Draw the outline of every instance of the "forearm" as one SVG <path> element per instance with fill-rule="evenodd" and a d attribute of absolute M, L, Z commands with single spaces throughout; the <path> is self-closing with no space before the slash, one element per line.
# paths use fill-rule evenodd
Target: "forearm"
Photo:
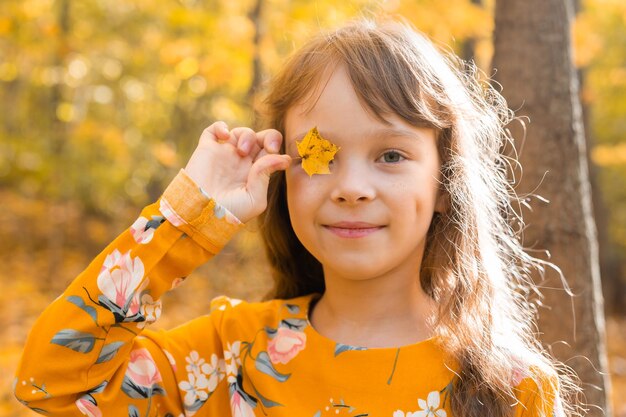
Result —
<path fill-rule="evenodd" d="M 19 399 L 34 408 L 41 408 L 49 412 L 70 409 L 81 395 L 100 386 L 104 381 L 123 380 L 119 375 L 125 373 L 131 353 L 137 349 L 135 340 L 145 326 L 159 317 L 161 308 L 160 297 L 221 249 L 242 225 L 200 192 L 193 182 L 181 172 L 172 183 L 158 202 L 145 208 L 136 222 L 116 239 L 80 274 L 63 294 L 49 306 L 37 321 L 30 333 L 18 371 L 15 390 Z"/>

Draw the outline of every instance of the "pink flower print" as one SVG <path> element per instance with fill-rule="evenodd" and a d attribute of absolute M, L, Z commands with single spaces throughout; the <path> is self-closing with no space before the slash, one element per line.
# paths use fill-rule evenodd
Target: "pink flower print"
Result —
<path fill-rule="evenodd" d="M 239 392 L 236 389 L 230 399 L 232 415 L 234 417 L 254 417 L 255 415 L 253 409 L 245 400 Z"/>
<path fill-rule="evenodd" d="M 94 402 L 90 401 L 87 397 L 80 397 L 75 403 L 80 412 L 88 417 L 102 417 L 102 413 Z"/>
<path fill-rule="evenodd" d="M 304 349 L 306 345 L 306 333 L 295 331 L 285 327 L 279 327 L 276 334 L 268 343 L 267 351 L 272 363 L 281 363 L 286 364 L 297 355 L 300 351 Z"/>
<path fill-rule="evenodd" d="M 164 217 L 160 216 L 152 216 L 152 221 L 142 216 L 140 216 L 133 224 L 130 228 L 130 232 L 136 242 L 140 244 L 145 244 L 149 243 L 152 239 L 155 231 L 164 221 Z"/>
<path fill-rule="evenodd" d="M 159 202 L 159 210 L 164 217 L 172 224 L 177 227 L 188 223 L 176 213 L 170 204 L 166 199 L 162 197 Z"/>
<path fill-rule="evenodd" d="M 98 287 L 104 296 L 111 303 L 106 303 L 106 307 L 121 315 L 130 316 L 136 314 L 139 310 L 139 302 L 138 297 L 133 298 L 137 292 L 144 275 L 144 266 L 142 262 L 138 257 L 132 258 L 130 255 L 130 251 L 122 254 L 116 249 L 109 255 L 106 258 L 97 279 L 97 283 Z"/>
<path fill-rule="evenodd" d="M 140 244 L 147 244 L 152 240 L 155 229 L 151 228 L 145 228 L 149 220 L 146 218 L 141 216 L 132 224 L 130 228 L 130 232 L 136 242 Z"/>
<path fill-rule="evenodd" d="M 154 360 L 148 350 L 144 348 L 131 351 L 130 356 L 130 361 L 127 368 L 125 376 L 135 383 L 137 385 L 147 388 L 151 388 L 158 382 L 162 381 L 162 378 Z"/>

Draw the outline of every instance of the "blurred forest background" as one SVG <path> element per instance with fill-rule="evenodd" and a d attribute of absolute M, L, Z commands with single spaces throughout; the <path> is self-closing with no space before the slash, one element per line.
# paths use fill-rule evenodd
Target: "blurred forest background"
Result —
<path fill-rule="evenodd" d="M 320 28 L 332 27 L 356 15 L 390 13 L 403 15 L 439 43 L 476 62 L 489 75 L 492 50 L 493 0 L 352 0 L 348 1 L 260 0 L 0 0 L 0 263 L 5 266 L 0 269 L 0 416 L 34 416 L 12 398 L 13 373 L 27 332 L 37 315 L 50 303 L 102 248 L 135 219 L 141 207 L 155 200 L 189 157 L 203 128 L 219 118 L 232 126 L 254 124 L 253 105 L 264 82 L 292 49 Z M 608 330 L 609 359 L 616 416 L 626 416 L 626 306 L 624 302 L 626 283 L 626 15 L 624 0 L 582 0 L 574 29 L 576 64 L 580 71 L 593 180 L 596 220 L 598 225 Z M 157 326 L 170 327 L 207 311 L 210 299 L 218 293 L 253 300 L 261 299 L 272 285 L 253 224 L 210 263 L 199 270 L 181 288 L 163 298 L 165 313 Z M 191 293 L 204 301 L 193 306 L 185 302 Z"/>

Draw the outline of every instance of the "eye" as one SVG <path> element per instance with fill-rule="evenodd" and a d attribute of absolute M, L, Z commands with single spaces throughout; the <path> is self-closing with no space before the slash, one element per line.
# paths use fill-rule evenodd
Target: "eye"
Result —
<path fill-rule="evenodd" d="M 399 162 L 404 159 L 405 159 L 403 155 L 401 155 L 398 151 L 394 150 L 390 150 L 383 153 L 383 155 L 378 159 L 385 163 L 395 163 Z"/>

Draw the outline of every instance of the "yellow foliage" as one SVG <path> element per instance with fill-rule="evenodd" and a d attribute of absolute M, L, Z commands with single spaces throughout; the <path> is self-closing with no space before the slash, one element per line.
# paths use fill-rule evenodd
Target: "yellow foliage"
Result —
<path fill-rule="evenodd" d="M 626 143 L 623 143 L 615 145 L 599 145 L 595 146 L 592 150 L 592 159 L 597 165 L 601 166 L 622 165 L 626 165 Z"/>
<path fill-rule="evenodd" d="M 336 145 L 327 140 L 320 135 L 317 127 L 312 127 L 302 140 L 296 142 L 298 152 L 302 159 L 301 163 L 304 170 L 309 176 L 316 174 L 330 174 L 329 163 L 333 160 L 336 153 L 340 148 Z"/>
<path fill-rule="evenodd" d="M 198 60 L 194 57 L 186 57 L 175 66 L 175 71 L 179 78 L 186 79 L 190 78 L 198 72 L 199 66 Z"/>
<path fill-rule="evenodd" d="M 11 30 L 13 25 L 10 19 L 6 17 L 0 17 L 0 35 L 4 35 L 9 33 Z"/>
<path fill-rule="evenodd" d="M 158 161 L 165 166 L 169 167 L 173 167 L 181 163 L 180 162 L 176 150 L 172 145 L 165 142 L 161 142 L 156 144 L 152 147 L 152 152 L 157 161 Z"/>
<path fill-rule="evenodd" d="M 314 33 L 360 15 L 400 14 L 439 43 L 457 49 L 468 37 L 475 41 L 478 65 L 487 69 L 492 52 L 491 40 L 493 0 L 483 0 L 484 8 L 465 0 L 385 0 L 311 1 L 265 0 L 262 13 L 260 46 L 253 45 L 254 25 L 248 16 L 256 0 L 218 0 L 209 3 L 193 0 L 162 2 L 147 0 L 70 2 L 69 33 L 62 34 L 57 0 L 0 0 L 0 97 L 6 109 L 0 129 L 0 202 L 0 260 L 2 264 L 0 304 L 10 306 L 0 318 L 0 387 L 0 415 L 35 416 L 13 399 L 9 389 L 21 345 L 33 320 L 99 250 L 132 221 L 140 204 L 149 203 L 188 157 L 203 127 L 220 118 L 232 125 L 252 125 L 248 93 L 252 79 L 252 60 L 258 52 L 264 80 L 279 68 L 287 54 Z M 586 0 L 573 30 L 577 64 L 588 68 L 584 96 L 599 105 L 592 110 L 594 137 L 603 143 L 592 148 L 592 160 L 604 169 L 618 171 L 626 165 L 626 145 L 621 142 L 626 102 L 620 94 L 626 86 L 623 52 L 618 36 L 607 36 L 607 29 L 619 34 L 626 25 L 626 2 L 622 0 Z M 207 300 L 221 292 L 258 300 L 269 288 L 269 273 L 258 248 L 258 236 L 246 230 L 208 266 L 198 272 L 176 292 L 165 296 L 166 313 L 157 326 L 166 327 L 204 312 L 202 305 L 192 306 L 185 302 L 193 293 Z M 619 174 L 617 184 L 606 192 L 610 215 L 619 220 L 625 218 Z M 616 239 L 626 241 L 625 227 L 611 226 Z M 61 183 L 51 186 L 50 172 L 62 171 Z M 67 123 L 59 133 L 55 118 Z M 61 155 L 49 152 L 61 143 Z M 325 161 L 311 173 L 327 166 Z M 36 197 L 47 193 L 51 198 Z"/>

